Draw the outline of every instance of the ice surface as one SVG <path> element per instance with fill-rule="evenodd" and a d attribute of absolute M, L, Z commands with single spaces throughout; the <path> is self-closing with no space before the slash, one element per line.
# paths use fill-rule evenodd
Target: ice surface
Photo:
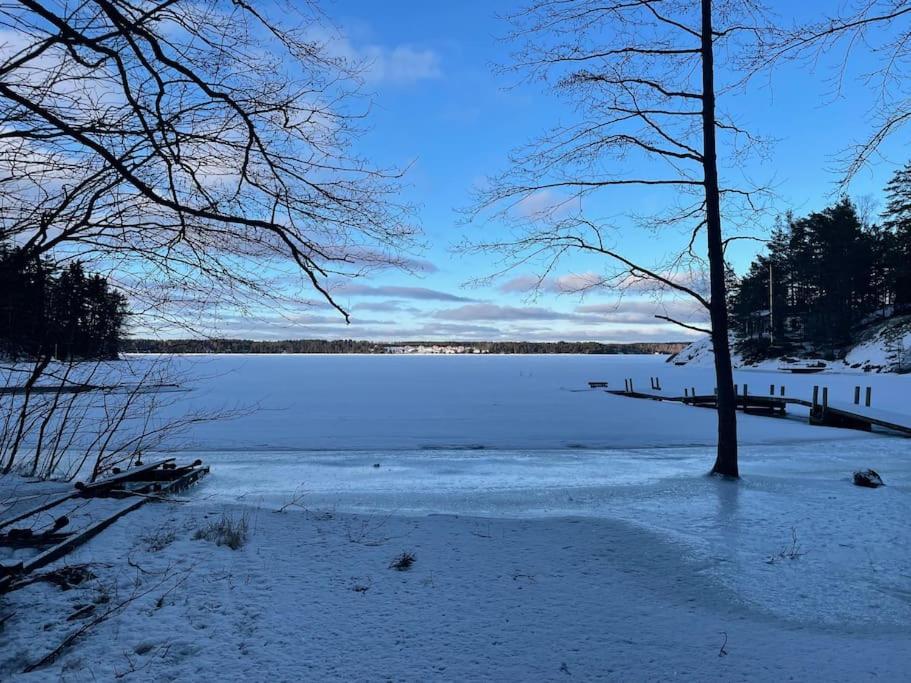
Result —
<path fill-rule="evenodd" d="M 511 449 L 634 448 L 714 444 L 716 427 L 714 412 L 689 407 L 632 400 L 587 387 L 588 380 L 607 380 L 611 388 L 622 388 L 625 378 L 632 378 L 636 388 L 647 389 L 651 376 L 659 376 L 663 389 L 682 395 L 684 388 L 695 387 L 697 393 L 712 393 L 715 384 L 709 368 L 670 366 L 659 356 L 313 356 L 221 356 L 184 357 L 185 385 L 194 388 L 173 409 L 185 406 L 217 408 L 258 407 L 255 413 L 232 421 L 200 425 L 179 441 L 179 450 L 228 451 L 322 450 Z M 830 385 L 830 399 L 853 400 L 853 386 L 870 378 L 855 375 L 795 376 L 772 372 L 745 370 L 735 376 L 740 385 L 748 384 L 752 393 L 768 393 L 770 383 L 786 385 L 789 394 L 810 399 L 813 384 Z M 842 430 L 808 429 L 803 420 L 770 422 L 764 417 L 740 416 L 740 439 L 745 444 L 831 439 L 852 440 L 860 435 Z M 895 376 L 877 376 L 873 407 L 901 406 L 907 412 L 907 378 Z"/>

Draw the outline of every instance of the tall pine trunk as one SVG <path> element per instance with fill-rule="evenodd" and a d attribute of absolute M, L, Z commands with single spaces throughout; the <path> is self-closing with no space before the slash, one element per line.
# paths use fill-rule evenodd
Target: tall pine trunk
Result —
<path fill-rule="evenodd" d="M 724 261 L 716 145 L 712 0 L 701 0 L 701 36 L 703 103 L 702 119 L 704 144 L 703 158 L 706 210 L 706 223 L 710 276 L 710 313 L 717 391 L 718 438 L 716 460 L 711 472 L 730 477 L 739 477 L 736 413 L 736 399 L 729 346 Z"/>

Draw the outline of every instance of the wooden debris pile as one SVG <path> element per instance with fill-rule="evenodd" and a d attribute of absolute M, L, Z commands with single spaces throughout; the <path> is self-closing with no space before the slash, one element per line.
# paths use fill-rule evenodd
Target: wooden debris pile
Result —
<path fill-rule="evenodd" d="M 199 459 L 190 464 L 178 466 L 172 457 L 149 464 L 142 464 L 124 471 L 116 471 L 109 477 L 90 483 L 77 482 L 73 491 L 53 498 L 0 522 L 0 547 L 15 548 L 34 548 L 37 554 L 26 560 L 12 563 L 0 563 L 0 594 L 23 583 L 26 575 L 62 557 L 95 536 L 120 518 L 151 500 L 157 500 L 193 485 L 210 471 Z M 76 529 L 72 528 L 72 509 L 79 510 L 98 499 L 130 499 L 125 505 L 116 506 L 104 516 Z M 59 512 L 50 524 L 42 520 L 49 511 Z"/>

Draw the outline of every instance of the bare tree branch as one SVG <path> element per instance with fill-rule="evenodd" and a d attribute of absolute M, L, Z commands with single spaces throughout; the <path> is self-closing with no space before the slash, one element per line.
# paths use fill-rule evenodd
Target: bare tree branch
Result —
<path fill-rule="evenodd" d="M 331 55 L 325 44 L 335 31 L 309 2 L 255 6 L 241 0 L 158 0 L 138 5 L 127 0 L 90 0 L 83 2 L 20 0 L 0 7 L 5 42 L 0 51 L 0 241 L 12 241 L 30 254 L 88 260 L 143 304 L 143 313 L 188 323 L 187 299 L 200 299 L 200 313 L 216 303 L 239 308 L 300 301 L 313 290 L 346 318 L 348 313 L 335 301 L 331 283 L 382 268 L 408 268 L 407 251 L 420 247 L 410 208 L 396 201 L 402 171 L 374 167 L 352 152 L 366 109 L 356 89 L 360 63 Z"/>

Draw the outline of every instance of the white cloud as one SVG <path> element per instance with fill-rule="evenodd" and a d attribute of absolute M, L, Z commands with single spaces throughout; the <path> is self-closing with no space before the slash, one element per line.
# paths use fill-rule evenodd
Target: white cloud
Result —
<path fill-rule="evenodd" d="M 377 286 L 367 285 L 348 282 L 343 282 L 333 289 L 333 295 L 364 297 L 381 297 L 399 299 L 434 301 L 465 302 L 473 302 L 474 299 L 456 295 L 444 291 L 422 287 L 381 285 Z"/>
<path fill-rule="evenodd" d="M 545 218 L 560 218 L 578 212 L 580 208 L 580 198 L 576 195 L 570 195 L 558 193 L 550 189 L 543 189 L 531 193 L 518 202 L 512 210 L 518 216 L 528 219 Z"/>
<path fill-rule="evenodd" d="M 530 293 L 536 289 L 541 292 L 564 294 L 582 293 L 605 285 L 605 277 L 595 272 L 584 272 L 582 273 L 573 273 L 541 279 L 533 275 L 519 275 L 505 282 L 498 287 L 499 291 L 505 293 Z"/>
<path fill-rule="evenodd" d="M 593 272 L 586 272 L 584 273 L 573 273 L 557 277 L 550 280 L 548 284 L 551 292 L 559 293 L 580 293 L 603 286 L 605 283 L 605 278 L 600 274 Z"/>
<path fill-rule="evenodd" d="M 529 274 L 518 275 L 502 283 L 497 289 L 503 293 L 529 294 L 533 292 L 560 294 L 584 294 L 594 290 L 613 289 L 638 293 L 652 293 L 672 290 L 670 286 L 651 278 L 620 273 L 614 276 L 589 271 L 580 273 L 569 273 L 558 276 L 554 275 L 543 278 Z M 658 275 L 670 282 L 690 289 L 702 295 L 707 295 L 709 288 L 708 275 L 697 270 L 675 270 L 673 271 L 658 271 Z"/>
<path fill-rule="evenodd" d="M 532 291 L 541 284 L 541 280 L 537 276 L 531 275 L 520 275 L 510 279 L 503 283 L 498 288 L 499 291 L 505 293 L 519 293 L 524 294 Z"/>
<path fill-rule="evenodd" d="M 691 299 L 679 299 L 661 300 L 624 298 L 613 302 L 578 306 L 575 313 L 602 316 L 605 322 L 616 323 L 663 324 L 656 316 L 666 316 L 685 323 L 703 325 L 708 322 L 708 312 L 701 304 Z"/>
<path fill-rule="evenodd" d="M 441 61 L 439 56 L 434 50 L 427 48 L 420 48 L 407 44 L 401 44 L 390 47 L 377 44 L 357 44 L 348 36 L 341 32 L 328 33 L 324 28 L 314 28 L 310 32 L 311 37 L 318 43 L 329 56 L 345 60 L 351 65 L 359 68 L 362 78 L 369 84 L 388 83 L 398 85 L 407 85 L 423 80 L 438 78 L 442 76 Z"/>
<path fill-rule="evenodd" d="M 364 76 L 366 81 L 370 83 L 384 82 L 400 85 L 414 83 L 418 81 L 441 77 L 440 58 L 435 52 L 429 49 L 420 49 L 407 45 L 402 45 L 389 48 L 375 45 L 371 45 L 360 49 L 360 56 L 364 59 L 366 66 Z"/>

